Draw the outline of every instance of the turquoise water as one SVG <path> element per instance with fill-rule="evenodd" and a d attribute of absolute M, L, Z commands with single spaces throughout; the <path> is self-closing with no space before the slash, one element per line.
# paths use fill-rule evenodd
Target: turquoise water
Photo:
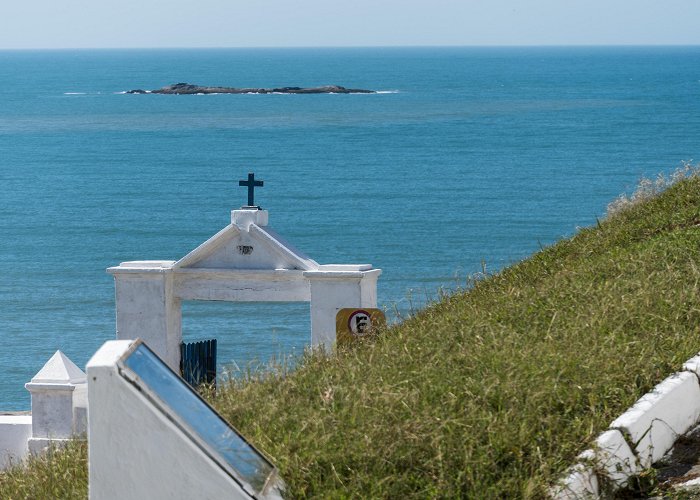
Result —
<path fill-rule="evenodd" d="M 437 288 L 463 285 L 467 275 L 483 269 L 497 270 L 603 216 L 606 204 L 641 178 L 677 168 L 682 161 L 700 157 L 700 48 L 352 49 L 289 49 L 0 52 L 0 269 L 1 409 L 27 409 L 30 399 L 22 386 L 58 348 L 81 367 L 104 341 L 114 337 L 113 280 L 103 270 L 124 260 L 179 258 L 227 224 L 230 210 L 245 203 L 245 191 L 236 185 L 251 170 L 266 183 L 255 199 L 270 212 L 270 225 L 320 263 L 370 263 L 385 270 L 379 282 L 380 304 L 404 312 L 436 295 Z M 299 351 L 309 339 L 308 305 L 186 303 L 183 312 L 185 340 L 219 338 L 219 363 L 244 370 L 251 360 Z M 223 95 L 195 96 L 126 95 L 119 93 L 132 88 L 156 88 L 175 82 L 235 86 L 311 86 L 333 84 L 385 91 L 374 95 Z"/>

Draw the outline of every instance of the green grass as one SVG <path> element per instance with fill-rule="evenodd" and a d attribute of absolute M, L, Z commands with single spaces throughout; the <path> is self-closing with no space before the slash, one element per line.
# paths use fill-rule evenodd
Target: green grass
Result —
<path fill-rule="evenodd" d="M 616 212 L 612 217 L 515 265 L 475 283 L 472 289 L 446 297 L 400 324 L 329 357 L 317 353 L 307 354 L 294 372 L 263 375 L 220 390 L 211 403 L 275 462 L 288 486 L 287 496 L 297 498 L 415 498 L 438 497 L 489 498 L 542 498 L 548 487 L 613 419 L 700 349 L 700 180 L 691 177 L 672 186 L 661 195 Z M 27 473 L 14 472 L 0 476 L 0 498 L 29 498 L 17 483 L 28 484 L 39 475 L 31 466 Z M 56 475 L 70 477 L 77 465 L 63 460 L 54 466 Z"/>
<path fill-rule="evenodd" d="M 77 440 L 60 449 L 51 449 L 44 455 L 32 458 L 22 464 L 18 464 L 0 474 L 0 496 L 3 500 L 68 499 L 88 498 L 87 445 L 84 440 Z"/>
<path fill-rule="evenodd" d="M 660 196 L 620 212 L 613 217 L 476 284 L 473 289 L 446 298 L 380 336 L 330 358 L 319 355 L 308 356 L 294 373 L 269 377 L 221 391 L 213 404 L 278 465 L 292 497 L 398 497 L 536 498 L 544 496 L 548 487 L 613 419 L 700 349 L 700 207 L 700 180 L 692 179 L 677 183 Z"/>

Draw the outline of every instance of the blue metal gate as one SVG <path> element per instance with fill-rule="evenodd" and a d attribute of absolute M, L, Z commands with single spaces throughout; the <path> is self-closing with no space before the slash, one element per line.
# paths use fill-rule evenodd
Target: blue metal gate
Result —
<path fill-rule="evenodd" d="M 191 386 L 196 387 L 204 383 L 209 384 L 216 384 L 216 360 L 217 342 L 215 338 L 210 340 L 190 343 L 181 343 L 180 347 L 181 353 L 180 369 L 183 379 L 188 382 Z"/>

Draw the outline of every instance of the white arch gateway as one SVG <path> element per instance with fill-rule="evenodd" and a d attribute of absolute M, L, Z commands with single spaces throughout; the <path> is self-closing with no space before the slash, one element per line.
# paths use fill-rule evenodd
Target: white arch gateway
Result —
<path fill-rule="evenodd" d="M 181 300 L 241 301 L 246 302 L 310 302 L 311 322 L 311 345 L 330 349 L 336 341 L 336 313 L 343 308 L 374 308 L 377 304 L 377 280 L 382 271 L 368 264 L 350 265 L 321 265 L 297 250 L 268 226 L 268 212 L 256 206 L 246 206 L 231 212 L 231 223 L 178 261 L 129 261 L 106 270 L 115 277 L 117 339 L 126 340 L 140 338 L 175 371 L 179 373 L 181 331 Z"/>

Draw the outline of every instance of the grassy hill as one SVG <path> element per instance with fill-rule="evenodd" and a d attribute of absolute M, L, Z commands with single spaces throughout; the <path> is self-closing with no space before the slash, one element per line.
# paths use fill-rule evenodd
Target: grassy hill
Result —
<path fill-rule="evenodd" d="M 657 197 L 629 207 L 520 263 L 478 281 L 469 290 L 449 296 L 382 334 L 340 351 L 335 357 L 308 354 L 293 372 L 272 374 L 232 385 L 212 399 L 212 404 L 276 463 L 289 488 L 289 497 L 388 497 L 543 498 L 547 488 L 615 417 L 700 349 L 700 179 L 690 178 L 677 183 Z M 23 497 L 17 478 L 26 478 L 26 470 L 0 476 L 0 497 Z M 64 475 L 79 474 L 80 465 Z"/>

